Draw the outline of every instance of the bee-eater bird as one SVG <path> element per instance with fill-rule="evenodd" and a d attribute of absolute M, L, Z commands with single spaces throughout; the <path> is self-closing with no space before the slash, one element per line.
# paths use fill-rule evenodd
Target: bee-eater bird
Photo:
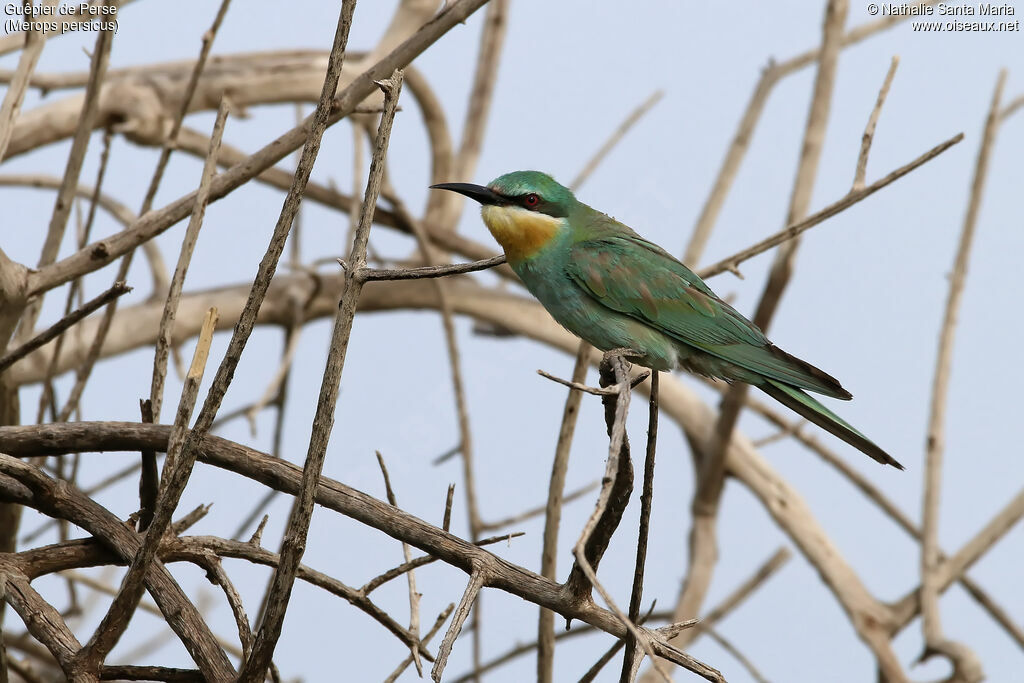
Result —
<path fill-rule="evenodd" d="M 500 176 L 485 187 L 466 183 L 442 183 L 430 187 L 457 192 L 481 203 L 483 222 L 503 249 L 511 268 L 557 322 L 601 351 L 624 348 L 638 352 L 637 363 L 656 371 L 683 369 L 703 376 L 751 384 L 813 423 L 839 437 L 877 461 L 903 469 L 903 465 L 803 390 L 845 400 L 853 398 L 834 377 L 774 346 L 758 327 L 713 293 L 699 277 L 677 259 L 615 219 L 577 200 L 571 191 L 546 174 L 535 171 L 517 171 Z"/>

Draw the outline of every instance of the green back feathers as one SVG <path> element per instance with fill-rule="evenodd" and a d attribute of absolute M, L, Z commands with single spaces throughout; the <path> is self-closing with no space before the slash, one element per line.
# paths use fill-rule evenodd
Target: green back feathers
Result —
<path fill-rule="evenodd" d="M 571 248 L 566 267 L 568 275 L 598 301 L 609 308 L 644 322 L 683 343 L 762 376 L 837 398 L 847 399 L 851 397 L 835 379 L 817 368 L 782 351 L 769 342 L 760 329 L 719 298 L 688 268 L 666 252 L 622 226 L 619 230 L 599 229 L 599 237 L 577 241 Z"/>

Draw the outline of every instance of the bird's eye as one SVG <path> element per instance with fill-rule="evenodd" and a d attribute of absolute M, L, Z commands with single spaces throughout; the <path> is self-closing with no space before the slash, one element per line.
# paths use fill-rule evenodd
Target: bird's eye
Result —
<path fill-rule="evenodd" d="M 540 199 L 538 195 L 534 193 L 526 194 L 523 200 L 524 205 L 528 208 L 534 208 L 539 205 Z"/>

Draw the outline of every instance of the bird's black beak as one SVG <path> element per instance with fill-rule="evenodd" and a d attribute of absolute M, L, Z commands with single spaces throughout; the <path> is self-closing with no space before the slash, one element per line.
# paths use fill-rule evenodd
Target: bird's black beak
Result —
<path fill-rule="evenodd" d="M 429 186 L 432 189 L 440 189 L 453 191 L 475 200 L 484 205 L 499 205 L 509 203 L 506 198 L 487 187 L 468 183 L 441 183 Z"/>

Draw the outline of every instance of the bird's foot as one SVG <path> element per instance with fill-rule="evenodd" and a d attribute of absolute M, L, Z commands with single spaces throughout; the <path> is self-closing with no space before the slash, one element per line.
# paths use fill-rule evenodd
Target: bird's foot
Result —
<path fill-rule="evenodd" d="M 634 349 L 627 347 L 619 347 L 604 352 L 602 359 L 602 364 L 605 363 L 610 362 L 613 357 L 618 356 L 622 357 L 625 361 L 635 360 L 643 358 L 644 354 Z"/>

